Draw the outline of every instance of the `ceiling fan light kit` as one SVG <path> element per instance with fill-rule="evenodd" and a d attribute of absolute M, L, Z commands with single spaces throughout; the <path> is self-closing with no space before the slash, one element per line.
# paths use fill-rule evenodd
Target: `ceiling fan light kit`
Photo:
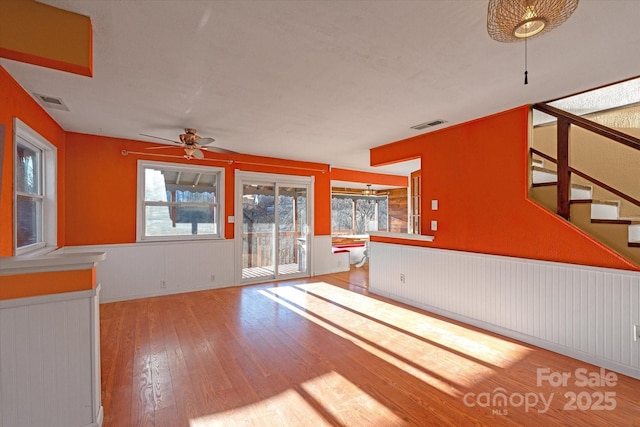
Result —
<path fill-rule="evenodd" d="M 525 84 L 528 84 L 526 65 L 526 43 L 529 38 L 546 33 L 561 25 L 571 16 L 578 6 L 579 0 L 489 0 L 487 20 L 487 30 L 490 37 L 497 41 L 507 43 L 525 40 Z"/>
<path fill-rule="evenodd" d="M 197 135 L 196 130 L 191 128 L 185 128 L 185 133 L 179 135 L 179 138 L 182 143 L 188 145 L 193 145 L 197 144 L 202 145 L 206 145 L 211 143 L 216 140 L 212 138 L 203 138 Z"/>
<path fill-rule="evenodd" d="M 193 159 L 191 158 L 203 159 L 204 155 L 203 151 L 212 151 L 222 153 L 237 154 L 236 152 L 220 148 L 212 147 L 206 147 L 204 146 L 214 142 L 215 138 L 205 137 L 200 137 L 195 129 L 189 128 L 185 128 L 183 133 L 179 135 L 179 141 L 164 138 L 146 134 L 140 134 L 140 135 L 167 141 L 172 142 L 184 149 L 185 153 L 184 157 L 188 160 Z M 158 149 L 175 148 L 170 146 L 164 147 L 150 147 L 146 149 Z"/>

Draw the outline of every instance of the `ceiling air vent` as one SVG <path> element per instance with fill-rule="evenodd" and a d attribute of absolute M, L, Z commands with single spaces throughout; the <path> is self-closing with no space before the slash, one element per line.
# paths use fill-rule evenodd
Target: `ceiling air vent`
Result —
<path fill-rule="evenodd" d="M 447 121 L 442 119 L 437 119 L 435 120 L 434 120 L 419 124 L 411 127 L 411 129 L 420 130 L 426 129 L 427 128 L 432 127 L 446 123 L 447 123 Z"/>
<path fill-rule="evenodd" d="M 40 102 L 45 108 L 49 108 L 67 111 L 70 111 L 68 107 L 65 105 L 64 101 L 60 98 L 34 93 L 34 95 Z"/>

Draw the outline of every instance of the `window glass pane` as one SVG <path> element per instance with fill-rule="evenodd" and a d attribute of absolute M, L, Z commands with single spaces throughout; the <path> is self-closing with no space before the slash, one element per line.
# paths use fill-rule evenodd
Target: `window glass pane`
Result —
<path fill-rule="evenodd" d="M 207 235 L 217 234 L 217 228 L 211 219 L 214 215 L 214 209 L 202 207 L 168 206 L 145 206 L 145 213 L 146 218 L 145 231 L 145 236 L 166 236 Z"/>
<path fill-rule="evenodd" d="M 16 190 L 19 192 L 37 195 L 41 195 L 40 186 L 40 152 L 34 148 L 29 147 L 22 144 L 17 144 L 16 179 Z"/>
<path fill-rule="evenodd" d="M 145 201 L 160 201 L 167 202 L 167 195 L 164 178 L 160 170 L 151 169 L 147 168 L 145 171 Z"/>
<path fill-rule="evenodd" d="M 17 204 L 16 208 L 17 218 L 17 226 L 16 231 L 17 247 L 20 248 L 42 242 L 42 200 L 29 197 L 17 196 Z"/>
<path fill-rule="evenodd" d="M 335 234 L 354 234 L 353 225 L 353 200 L 348 198 L 332 197 L 332 232 Z"/>
<path fill-rule="evenodd" d="M 377 231 L 378 229 L 376 214 L 376 199 L 363 199 L 356 199 L 356 234 L 365 234 L 369 231 Z"/>
<path fill-rule="evenodd" d="M 388 198 L 378 199 L 378 231 L 388 231 Z"/>

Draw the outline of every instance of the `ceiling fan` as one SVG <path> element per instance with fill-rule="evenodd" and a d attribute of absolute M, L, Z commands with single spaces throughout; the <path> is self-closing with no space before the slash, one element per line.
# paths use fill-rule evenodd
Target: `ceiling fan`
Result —
<path fill-rule="evenodd" d="M 175 143 L 185 150 L 184 158 L 188 159 L 194 158 L 199 159 L 205 158 L 203 151 L 208 151 L 231 154 L 237 154 L 236 152 L 216 147 L 206 147 L 206 145 L 213 143 L 215 139 L 208 137 L 201 137 L 197 134 L 195 129 L 189 128 L 185 128 L 183 133 L 179 135 L 179 141 L 164 138 L 145 134 L 139 134 L 143 136 L 154 138 Z M 173 146 L 164 146 L 160 147 L 150 147 L 146 149 L 159 149 L 176 148 Z"/>

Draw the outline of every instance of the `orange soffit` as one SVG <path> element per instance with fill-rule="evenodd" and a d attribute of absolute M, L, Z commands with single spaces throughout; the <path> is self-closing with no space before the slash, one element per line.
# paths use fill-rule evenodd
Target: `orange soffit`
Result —
<path fill-rule="evenodd" d="M 91 269 L 66 271 L 31 273 L 0 276 L 0 300 L 5 300 L 71 292 L 89 290 L 94 288 L 96 283 L 95 268 Z"/>
<path fill-rule="evenodd" d="M 381 185 L 387 185 L 401 187 L 408 187 L 408 179 L 406 176 L 383 174 L 336 168 L 331 168 L 331 179 L 339 181 L 356 182 L 367 183 Z"/>
<path fill-rule="evenodd" d="M 92 25 L 89 17 L 70 12 L 31 0 L 9 1 L 0 1 L 0 57 L 81 75 L 92 76 L 92 47 Z"/>

